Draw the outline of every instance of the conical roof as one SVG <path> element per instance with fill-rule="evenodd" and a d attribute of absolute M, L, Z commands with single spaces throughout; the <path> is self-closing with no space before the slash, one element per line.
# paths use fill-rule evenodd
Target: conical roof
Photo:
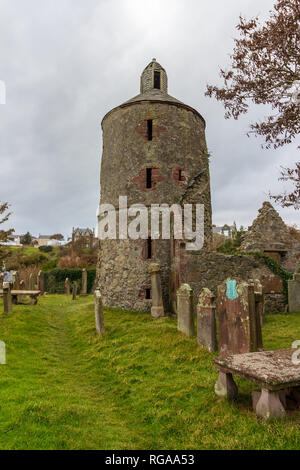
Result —
<path fill-rule="evenodd" d="M 140 84 L 140 94 L 126 101 L 119 106 L 109 111 L 103 119 L 114 110 L 120 107 L 125 107 L 137 103 L 145 101 L 164 102 L 183 107 L 197 114 L 202 119 L 205 125 L 205 121 L 198 111 L 168 94 L 168 78 L 165 69 L 153 58 L 150 63 L 146 66 L 141 75 Z"/>

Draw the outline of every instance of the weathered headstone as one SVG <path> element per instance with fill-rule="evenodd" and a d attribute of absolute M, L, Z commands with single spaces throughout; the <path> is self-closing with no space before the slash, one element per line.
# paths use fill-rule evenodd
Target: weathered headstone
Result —
<path fill-rule="evenodd" d="M 181 285 L 177 292 L 177 311 L 178 325 L 177 329 L 189 337 L 195 336 L 195 329 L 193 311 L 193 291 L 188 284 L 181 284 Z"/>
<path fill-rule="evenodd" d="M 103 308 L 100 290 L 96 289 L 94 293 L 95 307 L 95 322 L 96 330 L 98 334 L 104 334 L 105 332 L 103 309 Z"/>
<path fill-rule="evenodd" d="M 256 337 L 255 346 L 256 350 L 259 351 L 263 350 L 262 335 L 262 330 L 261 328 L 264 321 L 264 300 L 263 289 L 262 285 L 258 279 L 254 280 L 250 279 L 248 282 L 249 286 L 251 289 L 251 296 L 252 294 L 252 286 L 254 294 L 255 312 L 255 321 L 254 326 L 250 325 L 252 329 L 252 334 Z"/>
<path fill-rule="evenodd" d="M 87 294 L 87 273 L 86 269 L 82 269 L 82 283 L 81 294 L 82 296 L 86 296 Z"/>
<path fill-rule="evenodd" d="M 221 357 L 230 354 L 238 354 L 256 351 L 262 347 L 261 330 L 258 325 L 255 308 L 255 301 L 254 284 L 236 280 L 227 280 L 218 287 L 218 319 L 219 341 L 219 354 Z"/>
<path fill-rule="evenodd" d="M 161 284 L 160 271 L 160 265 L 156 263 L 151 263 L 149 267 L 149 271 L 151 276 L 151 294 L 152 299 L 151 314 L 153 318 L 158 318 L 164 316 L 164 312 L 162 292 Z"/>
<path fill-rule="evenodd" d="M 20 286 L 20 277 L 18 271 L 15 272 L 13 287 L 14 290 L 19 290 Z"/>
<path fill-rule="evenodd" d="M 4 313 L 11 314 L 12 312 L 12 297 L 11 293 L 10 284 L 9 282 L 3 282 L 3 297 Z"/>
<path fill-rule="evenodd" d="M 289 280 L 288 283 L 288 296 L 289 312 L 300 312 L 300 272 L 298 267 L 298 271 L 294 272 L 293 280 Z"/>
<path fill-rule="evenodd" d="M 37 281 L 37 290 L 39 290 L 41 291 L 41 295 L 43 295 L 45 290 L 44 285 L 44 274 L 41 270 L 38 272 Z"/>
<path fill-rule="evenodd" d="M 19 286 L 19 290 L 25 290 L 25 284 L 24 280 L 20 280 Z M 18 295 L 17 298 L 17 302 L 19 303 L 23 300 L 25 296 L 23 295 Z"/>
<path fill-rule="evenodd" d="M 72 295 L 72 300 L 76 300 L 77 291 L 78 285 L 77 287 L 77 283 L 76 280 L 73 284 Z"/>
<path fill-rule="evenodd" d="M 70 296 L 71 291 L 70 280 L 71 279 L 67 278 L 65 280 L 65 292 L 67 296 Z"/>
<path fill-rule="evenodd" d="M 265 319 L 265 309 L 264 294 L 264 290 L 260 280 L 256 279 L 254 281 L 255 301 L 257 315 L 260 319 L 261 327 L 264 323 Z"/>
<path fill-rule="evenodd" d="M 229 279 L 218 287 L 218 320 L 219 342 L 219 358 L 262 350 L 262 344 L 261 321 L 259 315 L 259 310 L 256 306 L 254 289 L 255 283 L 251 279 L 249 283 L 235 279 Z M 233 399 L 237 394 L 237 388 L 229 372 L 220 371 L 218 380 L 215 385 L 215 393 L 219 396 L 227 396 L 228 399 Z M 260 294 L 256 301 L 262 301 Z"/>
<path fill-rule="evenodd" d="M 35 287 L 36 283 L 34 274 L 32 273 L 30 273 L 29 278 L 29 290 L 36 290 Z"/>
<path fill-rule="evenodd" d="M 15 272 L 11 270 L 12 271 L 5 271 L 3 274 L 3 283 L 6 282 L 10 283 L 11 288 L 12 287 L 14 282 L 14 274 Z"/>
<path fill-rule="evenodd" d="M 207 288 L 203 288 L 199 295 L 198 299 L 197 310 L 197 341 L 199 345 L 207 349 L 211 352 L 215 352 L 217 349 L 216 326 L 216 314 L 215 297 L 213 293 Z"/>
<path fill-rule="evenodd" d="M 0 341 L 0 363 L 1 365 L 6 364 L 6 346 L 4 342 L 2 341 Z"/>

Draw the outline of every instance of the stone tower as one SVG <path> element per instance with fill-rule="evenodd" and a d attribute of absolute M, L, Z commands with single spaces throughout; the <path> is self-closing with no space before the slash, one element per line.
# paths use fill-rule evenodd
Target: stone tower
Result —
<path fill-rule="evenodd" d="M 133 204 L 142 203 L 148 207 L 152 204 L 168 204 L 188 202 L 205 204 L 205 246 L 209 245 L 211 238 L 211 207 L 209 166 L 205 135 L 205 120 L 196 110 L 174 98 L 168 94 L 168 81 L 166 72 L 154 58 L 144 70 L 141 76 L 140 94 L 108 112 L 102 120 L 103 140 L 103 150 L 101 166 L 101 204 L 111 204 L 118 208 L 120 195 L 128 197 L 128 207 Z M 98 279 L 104 305 L 137 310 L 149 310 L 151 305 L 151 290 L 149 264 L 154 261 L 160 264 L 165 311 L 169 311 L 169 296 L 172 247 L 172 240 L 151 240 L 150 235 L 148 239 L 130 240 L 100 240 Z"/>

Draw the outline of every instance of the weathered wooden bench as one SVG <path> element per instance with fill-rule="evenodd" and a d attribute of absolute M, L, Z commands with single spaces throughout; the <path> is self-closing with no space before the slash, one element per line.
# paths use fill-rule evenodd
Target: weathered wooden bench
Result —
<path fill-rule="evenodd" d="M 293 361 L 293 355 L 298 349 L 286 349 L 282 350 L 253 352 L 214 358 L 215 365 L 220 371 L 219 378 L 215 386 L 215 391 L 218 396 L 226 396 L 229 401 L 236 397 L 238 390 L 233 378 L 232 374 L 255 383 L 261 388 L 261 391 L 254 391 L 252 394 L 253 407 L 257 415 L 266 419 L 271 418 L 281 418 L 285 416 L 287 409 L 297 409 L 300 405 L 300 365 Z"/>
<path fill-rule="evenodd" d="M 39 290 L 11 290 L 12 300 L 13 304 L 18 304 L 20 299 L 28 295 L 31 299 L 30 304 L 32 305 L 36 305 L 38 301 L 38 297 L 41 293 L 41 291 Z M 0 295 L 3 296 L 3 289 L 0 290 Z"/>

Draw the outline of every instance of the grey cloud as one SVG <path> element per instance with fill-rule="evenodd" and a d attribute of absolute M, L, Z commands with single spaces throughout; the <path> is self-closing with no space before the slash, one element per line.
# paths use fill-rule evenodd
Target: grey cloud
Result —
<path fill-rule="evenodd" d="M 68 235 L 73 225 L 94 226 L 99 198 L 99 179 L 101 151 L 101 120 L 107 111 L 138 93 L 140 73 L 153 56 L 166 68 L 169 78 L 169 93 L 199 110 L 206 120 L 208 147 L 211 153 L 211 173 L 214 222 L 218 224 L 236 220 L 237 224 L 249 225 L 270 189 L 275 192 L 281 191 L 282 185 L 276 181 L 280 164 L 291 165 L 296 159 L 296 144 L 276 151 L 261 151 L 259 139 L 245 137 L 249 122 L 262 116 L 264 110 L 252 108 L 250 114 L 237 121 L 224 121 L 224 110 L 221 104 L 204 96 L 206 83 L 219 83 L 218 69 L 229 64 L 229 57 L 236 34 L 235 28 L 240 12 L 252 17 L 260 12 L 265 17 L 273 4 L 273 0 L 257 0 L 200 2 L 196 0 L 152 0 L 151 4 L 144 0 L 90 0 L 84 1 L 64 0 L 49 2 L 34 0 L 0 0 L 0 79 L 7 83 L 7 104 L 0 107 L 1 200 L 11 202 L 13 214 L 9 223 L 19 232 L 30 230 L 33 234 L 61 232 Z M 297 223 L 297 213 L 291 209 L 278 210 L 288 223 Z"/>

